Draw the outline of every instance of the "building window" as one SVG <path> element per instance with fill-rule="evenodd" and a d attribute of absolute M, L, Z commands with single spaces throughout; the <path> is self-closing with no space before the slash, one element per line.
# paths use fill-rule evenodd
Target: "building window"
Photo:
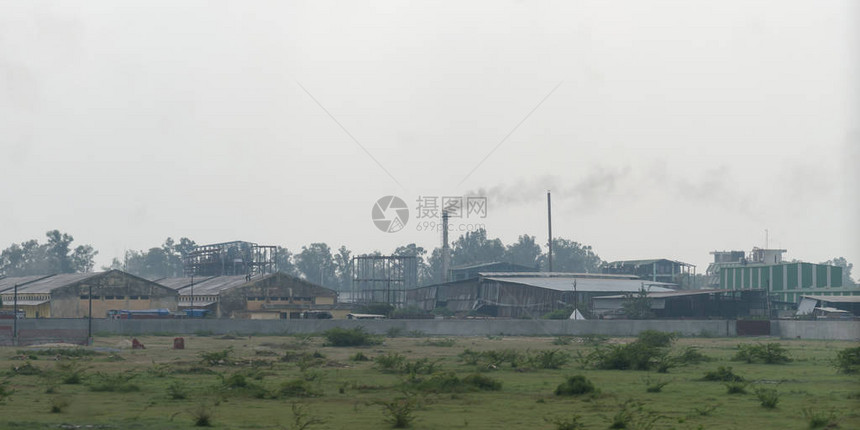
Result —
<path fill-rule="evenodd" d="M 138 300 L 139 298 L 139 296 L 130 296 L 130 299 L 133 300 Z"/>
<path fill-rule="evenodd" d="M 89 296 L 87 295 L 81 295 L 80 298 L 82 300 L 88 300 L 89 298 Z"/>
<path fill-rule="evenodd" d="M 106 294 L 105 299 L 106 300 L 113 300 L 114 298 L 114 296 L 110 295 L 112 296 L 107 296 Z"/>
<path fill-rule="evenodd" d="M 148 300 L 149 298 L 149 296 L 147 295 L 141 295 L 140 298 L 142 300 Z"/>

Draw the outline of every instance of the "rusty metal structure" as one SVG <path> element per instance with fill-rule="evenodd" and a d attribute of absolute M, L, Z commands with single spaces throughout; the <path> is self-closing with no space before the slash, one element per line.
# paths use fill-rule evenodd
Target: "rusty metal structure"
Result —
<path fill-rule="evenodd" d="M 276 251 L 276 246 L 259 245 L 255 243 L 240 241 L 235 241 L 198 246 L 184 257 L 184 271 L 187 276 L 201 276 L 258 275 L 274 272 Z"/>
<path fill-rule="evenodd" d="M 403 308 L 406 304 L 406 291 L 417 287 L 418 281 L 417 256 L 355 256 L 352 261 L 352 287 L 351 296 L 353 301 L 360 304 L 381 303 L 389 304 L 397 308 Z"/>

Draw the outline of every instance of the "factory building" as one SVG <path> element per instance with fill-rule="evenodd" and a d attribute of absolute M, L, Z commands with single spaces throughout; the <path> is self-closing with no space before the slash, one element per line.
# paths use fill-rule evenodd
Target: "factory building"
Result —
<path fill-rule="evenodd" d="M 252 275 L 168 278 L 155 281 L 177 291 L 179 295 L 179 308 L 184 309 L 208 310 L 211 316 L 226 318 L 277 319 L 306 318 L 310 315 L 329 315 L 336 318 L 344 318 L 350 310 L 337 303 L 337 295 L 335 291 L 283 273 L 267 273 L 269 274 Z"/>
<path fill-rule="evenodd" d="M 131 310 L 166 309 L 172 312 L 177 310 L 178 300 L 177 292 L 157 283 L 117 270 L 111 270 L 106 272 L 61 274 L 15 278 L 5 278 L 0 281 L 0 294 L 2 298 L 4 310 L 12 310 L 16 301 L 19 311 L 23 311 L 27 318 L 82 318 L 88 316 L 91 304 L 93 318 L 105 318 L 110 310 Z"/>
<path fill-rule="evenodd" d="M 537 318 L 549 312 L 582 303 L 589 304 L 594 297 L 607 295 L 636 293 L 642 288 L 655 292 L 672 292 L 674 284 L 642 280 L 630 275 L 616 275 L 557 273 L 490 272 L 480 274 L 475 278 L 416 288 L 407 292 L 407 302 L 426 311 L 431 311 L 437 308 L 445 308 L 459 315 L 471 313 L 494 317 L 517 318 Z"/>
<path fill-rule="evenodd" d="M 505 262 L 492 262 L 472 265 L 460 266 L 450 269 L 448 279 L 451 281 L 458 281 L 476 278 L 482 273 L 501 272 L 538 272 L 539 268 L 526 266 Z"/>
<path fill-rule="evenodd" d="M 799 262 L 780 264 L 743 264 L 720 268 L 720 288 L 732 290 L 762 290 L 767 291 L 771 301 L 789 304 L 797 304 L 803 295 L 834 296 L 849 296 L 860 295 L 860 288 L 842 285 L 842 267 Z"/>
<path fill-rule="evenodd" d="M 602 265 L 601 270 L 603 274 L 629 275 L 633 275 L 641 279 L 656 282 L 670 283 L 682 286 L 690 275 L 695 275 L 695 265 L 668 259 L 648 259 L 646 260 L 626 260 L 609 262 Z"/>

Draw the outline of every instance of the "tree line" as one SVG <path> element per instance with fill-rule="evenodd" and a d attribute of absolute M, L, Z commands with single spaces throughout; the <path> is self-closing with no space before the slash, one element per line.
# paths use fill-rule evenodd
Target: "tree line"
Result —
<path fill-rule="evenodd" d="M 35 239 L 12 245 L 0 253 L 0 276 L 21 276 L 92 271 L 97 251 L 90 245 L 72 246 L 73 236 L 56 230 L 46 232 L 47 241 L 41 244 Z M 351 287 L 352 257 L 358 255 L 344 245 L 334 249 L 324 242 L 316 242 L 302 247 L 295 252 L 285 247 L 277 246 L 275 256 L 275 269 L 336 290 L 347 290 Z M 542 270 L 547 267 L 547 254 L 534 236 L 523 234 L 513 243 L 505 244 L 498 238 L 489 238 L 485 228 L 464 234 L 452 242 L 450 250 L 450 267 L 502 261 Z M 103 270 L 118 269 L 149 279 L 184 276 L 184 257 L 198 245 L 191 239 L 183 237 L 176 241 L 169 236 L 161 245 L 144 250 L 128 250 L 121 258 L 115 257 Z M 566 238 L 554 238 L 553 243 L 553 271 L 560 272 L 593 273 L 598 271 L 603 262 L 590 246 Z M 395 255 L 416 257 L 419 286 L 442 282 L 442 251 L 440 247 L 429 250 L 414 243 L 397 247 L 389 254 L 378 251 L 363 255 Z M 851 276 L 852 263 L 841 257 L 826 262 L 843 268 L 843 285 L 854 285 Z"/>

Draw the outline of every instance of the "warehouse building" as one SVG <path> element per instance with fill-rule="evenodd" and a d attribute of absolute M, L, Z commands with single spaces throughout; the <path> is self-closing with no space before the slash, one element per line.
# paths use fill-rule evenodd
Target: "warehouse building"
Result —
<path fill-rule="evenodd" d="M 443 308 L 460 315 L 472 313 L 486 316 L 512 318 L 533 318 L 580 303 L 589 304 L 594 297 L 606 295 L 635 293 L 644 287 L 647 291 L 662 292 L 673 291 L 674 284 L 646 281 L 627 275 L 613 275 L 536 272 L 538 273 L 506 272 L 494 273 L 479 273 L 477 278 L 456 281 L 414 289 L 407 292 L 407 304 L 416 306 L 426 311 Z"/>
<path fill-rule="evenodd" d="M 492 262 L 486 263 L 462 266 L 455 267 L 449 270 L 448 280 L 453 281 L 459 281 L 469 279 L 478 278 L 481 273 L 502 272 L 539 272 L 538 268 L 525 266 L 506 262 Z"/>
<path fill-rule="evenodd" d="M 12 310 L 16 299 L 19 311 L 24 311 L 26 318 L 82 318 L 88 316 L 91 304 L 93 318 L 105 318 L 111 310 L 131 310 L 166 309 L 172 312 L 177 310 L 178 294 L 173 290 L 151 281 L 117 270 L 111 270 L 106 272 L 61 274 L 34 277 L 6 278 L 0 282 L 0 296 L 2 296 L 4 310 Z"/>
<path fill-rule="evenodd" d="M 345 318 L 350 310 L 337 303 L 337 293 L 333 290 L 320 286 L 299 278 L 278 272 L 251 276 L 250 275 L 173 278 L 162 279 L 157 282 L 177 291 L 179 295 L 179 308 L 184 309 L 207 309 L 214 317 L 260 319 L 277 319 L 306 318 L 310 315 L 329 315 L 336 318 Z"/>

